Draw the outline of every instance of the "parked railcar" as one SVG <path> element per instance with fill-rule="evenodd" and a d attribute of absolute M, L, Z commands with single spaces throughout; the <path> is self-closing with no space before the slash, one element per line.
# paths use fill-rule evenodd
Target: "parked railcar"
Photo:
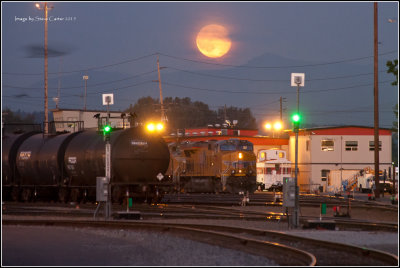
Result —
<path fill-rule="evenodd" d="M 105 143 L 101 134 L 94 130 L 87 130 L 79 132 L 56 135 L 44 135 L 40 133 L 14 135 L 7 134 L 3 135 L 3 168 L 2 173 L 3 179 L 3 194 L 7 193 L 13 199 L 27 201 L 39 196 L 44 196 L 62 201 L 70 200 L 75 201 L 90 197 L 94 200 L 96 183 L 96 177 L 105 175 Z M 134 192 L 146 188 L 149 192 L 158 184 L 157 173 L 165 174 L 169 163 L 169 151 L 165 142 L 160 135 L 150 135 L 140 127 L 121 130 L 116 130 L 112 133 L 110 142 L 111 146 L 111 182 L 113 187 L 112 192 L 114 200 L 119 200 L 127 191 Z"/>
<path fill-rule="evenodd" d="M 283 177 L 291 177 L 291 161 L 287 160 L 286 156 L 286 152 L 283 150 L 275 150 L 270 149 L 266 150 L 260 150 L 257 155 L 257 188 L 261 190 L 275 190 L 282 191 L 283 181 Z"/>
<path fill-rule="evenodd" d="M 170 144 L 171 159 L 167 175 L 171 176 L 173 181 L 176 186 L 178 191 L 185 192 L 227 192 L 232 193 L 247 192 L 254 192 L 256 188 L 256 157 L 253 151 L 253 145 L 250 141 L 235 139 L 218 141 L 214 140 L 208 141 L 176 143 Z"/>

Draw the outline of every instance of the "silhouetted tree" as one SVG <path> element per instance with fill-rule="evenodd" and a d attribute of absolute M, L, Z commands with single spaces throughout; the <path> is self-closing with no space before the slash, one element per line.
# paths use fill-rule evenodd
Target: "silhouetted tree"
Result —
<path fill-rule="evenodd" d="M 211 110 L 207 104 L 197 101 L 193 102 L 190 98 L 166 97 L 163 102 L 168 120 L 168 128 L 172 131 L 178 129 L 200 127 L 205 127 L 209 124 L 224 123 L 224 111 L 221 112 L 221 109 L 217 111 Z M 140 99 L 136 103 L 124 112 L 136 113 L 138 116 L 138 122 L 144 123 L 150 120 L 154 120 L 159 121 L 161 118 L 161 113 L 159 100 L 151 97 L 144 97 Z M 232 122 L 234 120 L 238 120 L 238 127 L 245 128 L 257 128 L 256 121 L 248 107 L 244 109 L 235 107 L 229 107 L 226 111 L 227 118 Z"/>
<path fill-rule="evenodd" d="M 34 114 L 30 114 L 30 113 L 23 115 L 22 116 L 22 112 L 19 110 L 15 112 L 10 110 L 9 108 L 5 108 L 2 112 L 2 117 L 3 123 L 7 124 L 8 123 L 20 123 L 31 124 L 35 123 L 35 118 Z"/>

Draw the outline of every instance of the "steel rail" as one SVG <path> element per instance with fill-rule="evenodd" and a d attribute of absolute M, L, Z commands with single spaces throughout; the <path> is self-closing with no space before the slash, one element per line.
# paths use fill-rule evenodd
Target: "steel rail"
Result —
<path fill-rule="evenodd" d="M 200 225 L 155 223 L 141 222 L 113 221 L 92 221 L 66 220 L 23 219 L 3 219 L 3 225 L 35 225 L 77 227 L 109 228 L 141 229 L 156 231 L 165 233 L 169 233 L 202 242 L 227 248 L 244 251 L 250 254 L 262 256 L 274 261 L 281 265 L 315 266 L 316 262 L 315 256 L 305 251 L 285 245 L 250 238 L 235 234 L 218 231 L 219 227 L 209 226 L 205 228 Z"/>
<path fill-rule="evenodd" d="M 224 232 L 245 233 L 260 236 L 278 237 L 283 240 L 290 241 L 305 241 L 318 247 L 322 247 L 337 251 L 351 253 L 358 257 L 365 258 L 369 258 L 372 260 L 377 260 L 381 262 L 385 265 L 394 265 L 398 266 L 398 258 L 396 255 L 382 251 L 373 249 L 340 243 L 303 237 L 289 234 L 277 231 L 271 231 L 259 229 L 252 229 L 245 228 L 225 226 L 215 225 L 207 225 L 191 224 L 192 227 L 198 228 L 218 230 Z M 317 260 L 317 265 L 324 265 L 322 264 L 318 264 L 318 258 Z M 368 265 L 374 265 L 372 262 Z M 173 224 L 178 226 L 181 224 Z M 330 254 L 327 251 L 326 254 Z"/>

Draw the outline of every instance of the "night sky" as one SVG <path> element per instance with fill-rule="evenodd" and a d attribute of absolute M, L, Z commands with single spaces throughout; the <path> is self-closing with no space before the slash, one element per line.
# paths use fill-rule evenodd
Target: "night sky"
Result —
<path fill-rule="evenodd" d="M 300 103 L 306 122 L 319 125 L 348 124 L 373 126 L 373 2 L 367 2 L 303 2 L 223 2 L 217 3 L 200 2 L 48 2 L 54 8 L 49 11 L 48 35 L 49 57 L 49 109 L 55 108 L 54 98 L 60 90 L 60 108 L 83 109 L 84 75 L 89 75 L 87 109 L 105 109 L 100 100 L 103 93 L 114 93 L 115 101 L 112 110 L 124 110 L 143 96 L 159 97 L 159 86 L 157 80 L 157 52 L 160 60 L 163 97 L 189 97 L 194 101 L 202 101 L 214 110 L 225 105 L 251 109 L 259 123 L 279 117 L 279 97 L 286 98 L 284 104 L 284 121 L 288 118 L 296 103 L 296 88 L 290 86 L 290 76 L 292 72 L 305 73 L 305 87 L 301 88 Z M 2 105 L 13 110 L 20 109 L 27 112 L 44 110 L 44 61 L 42 55 L 44 33 L 43 10 L 35 9 L 35 2 L 2 2 Z M 394 119 L 393 107 L 398 101 L 398 88 L 389 84 L 395 79 L 393 74 L 386 74 L 386 60 L 398 59 L 398 2 L 378 2 L 379 80 L 380 126 L 390 128 Z M 227 30 L 232 43 L 231 50 L 222 58 L 209 58 L 200 53 L 196 46 L 196 36 L 200 29 L 209 24 L 223 25 Z"/>

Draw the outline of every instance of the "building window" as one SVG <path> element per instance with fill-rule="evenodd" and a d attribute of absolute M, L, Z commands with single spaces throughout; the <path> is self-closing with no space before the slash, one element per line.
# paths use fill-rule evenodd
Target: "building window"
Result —
<path fill-rule="evenodd" d="M 321 150 L 324 151 L 334 151 L 334 141 L 332 140 L 322 140 L 321 143 Z"/>
<path fill-rule="evenodd" d="M 345 150 L 348 151 L 357 151 L 358 149 L 358 141 L 346 141 L 345 144 Z"/>
<path fill-rule="evenodd" d="M 321 170 L 321 181 L 327 181 L 329 176 L 330 170 Z"/>
<path fill-rule="evenodd" d="M 264 161 L 265 159 L 265 152 L 261 152 L 260 154 L 259 152 L 259 161 Z"/>
<path fill-rule="evenodd" d="M 369 151 L 373 151 L 375 150 L 375 146 L 374 141 L 370 141 L 369 144 Z M 379 141 L 379 151 L 383 150 L 382 149 L 382 143 L 383 142 Z"/>
<path fill-rule="evenodd" d="M 307 140 L 306 143 L 306 151 L 310 151 L 310 140 Z"/>

